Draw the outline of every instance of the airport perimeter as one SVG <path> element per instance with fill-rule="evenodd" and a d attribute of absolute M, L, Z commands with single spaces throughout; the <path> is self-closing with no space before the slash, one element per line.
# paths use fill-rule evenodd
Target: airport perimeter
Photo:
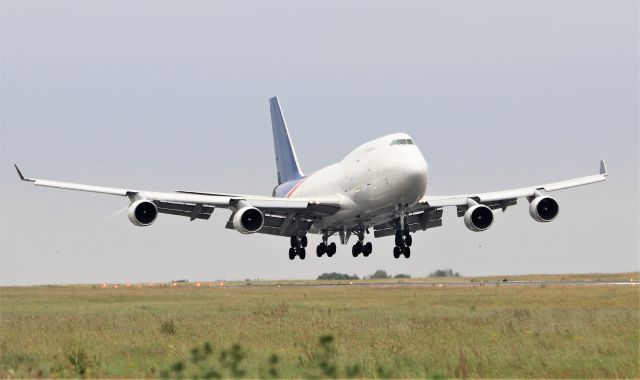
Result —
<path fill-rule="evenodd" d="M 7 377 L 259 377 L 409 377 L 413 378 L 474 377 L 640 378 L 640 288 L 638 273 L 600 276 L 591 275 L 505 278 L 501 277 L 451 280 L 416 279 L 375 282 L 360 281 L 319 283 L 315 281 L 265 282 L 217 282 L 149 284 L 105 284 L 74 286 L 0 287 L 0 376 Z"/>

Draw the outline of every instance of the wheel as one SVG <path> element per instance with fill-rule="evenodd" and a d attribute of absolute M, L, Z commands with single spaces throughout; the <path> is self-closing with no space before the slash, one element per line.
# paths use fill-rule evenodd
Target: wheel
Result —
<path fill-rule="evenodd" d="M 405 258 L 409 258 L 411 253 L 411 251 L 410 247 L 405 247 L 405 250 L 404 248 L 403 253 Z"/>
<path fill-rule="evenodd" d="M 404 243 L 403 239 L 402 234 L 398 233 L 395 236 L 395 243 L 397 247 L 402 247 Z"/>
<path fill-rule="evenodd" d="M 304 248 L 300 248 L 298 251 L 298 256 L 299 256 L 301 260 L 304 260 L 306 256 L 306 250 Z"/>
<path fill-rule="evenodd" d="M 363 252 L 365 257 L 369 256 L 372 252 L 372 244 L 371 242 L 367 242 L 364 246 L 363 248 Z"/>
<path fill-rule="evenodd" d="M 352 253 L 353 257 L 357 257 L 359 255 L 360 251 L 358 248 L 358 244 L 354 244 L 352 248 Z"/>
<path fill-rule="evenodd" d="M 329 257 L 332 257 L 336 252 L 336 245 L 335 243 L 331 243 L 327 248 L 327 252 Z"/>
<path fill-rule="evenodd" d="M 410 237 L 410 231 L 409 229 L 405 229 L 407 230 L 403 231 L 404 235 L 406 238 Z"/>
<path fill-rule="evenodd" d="M 317 247 L 316 252 L 317 252 L 317 256 L 320 257 L 327 251 L 326 247 L 324 243 L 320 243 Z"/>
<path fill-rule="evenodd" d="M 412 246 L 412 236 L 408 234 L 407 235 L 405 238 L 405 245 L 408 247 Z"/>
<path fill-rule="evenodd" d="M 291 247 L 293 248 L 297 247 L 298 241 L 297 242 L 297 237 L 295 236 L 291 236 L 290 241 Z"/>
<path fill-rule="evenodd" d="M 308 240 L 306 235 L 301 237 L 301 246 L 304 248 L 306 248 L 308 243 Z"/>
<path fill-rule="evenodd" d="M 401 253 L 401 252 L 400 248 L 396 246 L 395 248 L 394 246 L 393 254 L 394 258 L 398 259 Z"/>
<path fill-rule="evenodd" d="M 294 248 L 290 248 L 289 251 L 289 259 L 292 260 L 295 258 L 296 254 L 295 250 Z"/>

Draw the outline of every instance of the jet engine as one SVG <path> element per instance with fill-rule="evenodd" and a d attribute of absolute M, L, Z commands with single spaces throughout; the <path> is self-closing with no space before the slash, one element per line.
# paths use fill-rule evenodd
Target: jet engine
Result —
<path fill-rule="evenodd" d="M 250 234 L 254 233 L 258 231 L 263 227 L 264 223 L 264 216 L 262 212 L 258 209 L 254 207 L 250 206 L 246 206 L 237 210 L 233 218 L 233 227 L 239 232 L 243 234 Z"/>
<path fill-rule="evenodd" d="M 547 196 L 538 196 L 531 201 L 529 209 L 529 213 L 533 219 L 539 222 L 549 222 L 554 220 L 557 216 L 559 212 L 559 206 L 557 202 L 554 198 Z"/>
<path fill-rule="evenodd" d="M 488 206 L 477 204 L 467 209 L 464 215 L 464 222 L 467 228 L 473 231 L 484 231 L 488 229 L 492 225 L 494 217 L 492 210 Z"/>
<path fill-rule="evenodd" d="M 128 211 L 128 218 L 134 225 L 139 226 L 148 226 L 154 223 L 158 215 L 158 211 L 156 206 L 153 202 L 143 199 L 134 202 L 129 206 Z"/>

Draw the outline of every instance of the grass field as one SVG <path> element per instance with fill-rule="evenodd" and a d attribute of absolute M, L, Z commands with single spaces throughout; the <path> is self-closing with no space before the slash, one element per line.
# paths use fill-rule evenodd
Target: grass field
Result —
<path fill-rule="evenodd" d="M 543 286 L 456 287 L 256 287 L 134 287 L 69 286 L 0 288 L 0 377 L 399 377 L 519 377 L 640 378 L 640 286 Z M 629 279 L 638 273 L 621 275 Z"/>

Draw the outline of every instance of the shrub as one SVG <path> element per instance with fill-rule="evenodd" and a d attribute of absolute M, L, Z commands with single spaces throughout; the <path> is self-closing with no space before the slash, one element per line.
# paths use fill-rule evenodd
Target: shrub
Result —
<path fill-rule="evenodd" d="M 162 334 L 171 335 L 175 335 L 177 332 L 177 328 L 173 320 L 164 320 L 166 321 L 162 321 L 160 326 L 160 330 Z"/>
<path fill-rule="evenodd" d="M 394 277 L 394 278 L 399 279 L 404 279 L 411 278 L 411 276 L 407 274 L 396 274 Z"/>
<path fill-rule="evenodd" d="M 68 360 L 73 367 L 76 372 L 82 377 L 86 374 L 87 370 L 90 365 L 90 361 L 88 356 L 85 350 L 81 348 L 76 349 L 71 351 L 71 352 L 68 356 Z"/>

